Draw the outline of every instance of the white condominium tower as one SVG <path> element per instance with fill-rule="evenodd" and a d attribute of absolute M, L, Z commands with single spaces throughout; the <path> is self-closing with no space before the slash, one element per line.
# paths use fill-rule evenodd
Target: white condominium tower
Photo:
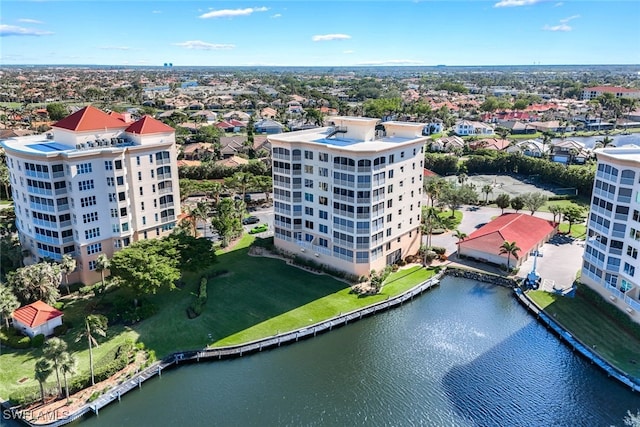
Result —
<path fill-rule="evenodd" d="M 424 124 L 388 121 L 381 123 L 378 119 L 354 117 L 334 117 L 332 126 L 268 136 L 272 147 L 274 199 L 274 242 L 276 247 L 326 266 L 358 276 L 367 275 L 373 270 L 380 271 L 384 267 L 419 251 L 421 240 L 420 230 L 424 147 L 426 137 L 422 136 Z"/>
<path fill-rule="evenodd" d="M 640 147 L 634 146 L 616 148 L 603 148 L 595 151 L 598 160 L 592 199 L 588 221 L 588 236 L 585 247 L 581 281 L 594 289 L 619 308 L 626 311 L 636 322 L 640 322 L 640 263 L 638 256 L 640 249 Z"/>
<path fill-rule="evenodd" d="M 108 114 L 89 105 L 54 124 L 51 133 L 33 136 L 12 138 L 2 141 L 9 169 L 18 228 L 22 247 L 30 253 L 25 261 L 32 263 L 49 258 L 60 262 L 64 254 L 71 254 L 77 261 L 77 272 L 69 279 L 89 283 L 97 281 L 100 276 L 96 271 L 96 258 L 103 253 L 111 257 L 115 251 L 137 240 L 163 236 L 173 228 L 180 213 L 180 205 L 174 129 L 147 115 L 136 122 L 127 123 L 116 113 Z"/>

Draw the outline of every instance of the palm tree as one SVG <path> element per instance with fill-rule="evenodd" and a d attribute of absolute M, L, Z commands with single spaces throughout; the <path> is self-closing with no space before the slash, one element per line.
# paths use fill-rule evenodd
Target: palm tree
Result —
<path fill-rule="evenodd" d="M 490 184 L 485 184 L 482 188 L 482 192 L 485 193 L 485 204 L 488 204 L 488 200 L 489 194 L 493 192 L 493 186 Z"/>
<path fill-rule="evenodd" d="M 53 366 L 55 371 L 58 389 L 58 395 L 62 394 L 62 389 L 60 380 L 59 375 L 59 366 L 63 355 L 67 350 L 67 343 L 59 338 L 55 337 L 47 340 L 47 341 L 43 349 L 43 355 L 53 362 Z"/>
<path fill-rule="evenodd" d="M 191 210 L 191 214 L 196 222 L 199 220 L 207 222 L 206 221 L 209 215 L 210 209 L 207 203 L 201 201 L 196 204 L 196 206 Z M 204 236 L 206 239 L 206 225 L 205 223 L 204 232 Z"/>
<path fill-rule="evenodd" d="M 518 254 L 521 250 L 517 245 L 515 241 L 512 242 L 504 241 L 500 248 L 500 254 L 507 254 L 507 268 L 509 272 L 511 270 L 510 263 L 510 259 L 512 255 L 516 259 L 520 259 Z"/>
<path fill-rule="evenodd" d="M 226 187 L 231 188 L 235 190 L 241 194 L 243 200 L 248 190 L 254 186 L 254 175 L 250 173 L 242 172 L 236 172 L 230 177 L 225 178 L 224 182 Z"/>
<path fill-rule="evenodd" d="M 264 192 L 266 201 L 269 202 L 269 196 L 273 186 L 272 182 L 272 178 L 269 176 L 260 175 L 255 177 L 255 186 L 258 191 Z"/>
<path fill-rule="evenodd" d="M 105 293 L 105 271 L 109 269 L 111 263 L 106 254 L 100 254 L 96 259 L 96 263 L 95 270 L 100 272 L 101 276 L 101 294 Z"/>
<path fill-rule="evenodd" d="M 468 179 L 468 175 L 466 173 L 462 173 L 457 176 L 458 183 L 463 186 Z"/>
<path fill-rule="evenodd" d="M 438 214 L 437 209 L 433 207 L 425 207 L 423 213 L 423 220 L 424 224 L 423 231 L 427 238 L 426 244 L 427 248 L 431 248 L 431 242 L 432 234 L 434 229 L 443 226 L 442 221 Z"/>
<path fill-rule="evenodd" d="M 65 279 L 65 283 L 68 296 L 70 293 L 69 282 L 68 275 L 76 269 L 77 264 L 75 259 L 66 253 L 62 258 L 60 265 L 61 271 L 64 275 Z"/>
<path fill-rule="evenodd" d="M 210 197 L 212 197 L 214 201 L 214 205 L 215 207 L 219 203 L 220 195 L 224 192 L 224 188 L 222 184 L 218 182 L 213 182 L 208 189 L 208 194 L 209 192 Z"/>
<path fill-rule="evenodd" d="M 549 212 L 553 214 L 553 220 L 554 224 L 556 222 L 556 218 L 560 219 L 562 214 L 563 210 L 561 206 L 557 204 L 550 204 L 548 208 Z"/>
<path fill-rule="evenodd" d="M 614 145 L 613 145 L 614 141 L 613 139 L 607 136 L 605 136 L 605 137 L 601 139 L 596 141 L 596 148 L 605 148 L 608 146 L 616 146 Z"/>
<path fill-rule="evenodd" d="M 19 301 L 15 295 L 12 291 L 11 288 L 1 283 L 0 284 L 0 314 L 5 321 L 6 328 L 9 329 L 9 319 L 11 315 L 20 305 Z"/>
<path fill-rule="evenodd" d="M 62 356 L 60 360 L 60 370 L 62 371 L 67 402 L 69 401 L 69 390 L 67 378 L 67 375 L 72 375 L 76 372 L 77 362 L 77 358 L 72 354 L 65 352 Z"/>
<path fill-rule="evenodd" d="M 468 236 L 467 234 L 462 232 L 458 229 L 456 229 L 452 235 L 458 239 L 457 246 L 457 253 L 459 259 L 460 257 L 460 245 Z"/>
<path fill-rule="evenodd" d="M 52 371 L 52 367 L 49 361 L 45 359 L 40 359 L 35 365 L 34 379 L 38 381 L 40 386 L 41 400 L 43 405 L 45 403 L 44 392 L 44 384 L 50 375 Z"/>
<path fill-rule="evenodd" d="M 85 328 L 80 333 L 76 341 L 86 338 L 89 344 L 89 348 L 91 381 L 92 385 L 95 385 L 94 375 L 93 358 L 92 350 L 94 346 L 98 348 L 98 342 L 93 335 L 106 336 L 107 324 L 107 318 L 103 315 L 88 315 L 85 320 Z"/>

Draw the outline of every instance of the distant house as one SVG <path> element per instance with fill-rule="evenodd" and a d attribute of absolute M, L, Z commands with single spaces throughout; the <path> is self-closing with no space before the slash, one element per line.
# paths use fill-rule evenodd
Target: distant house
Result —
<path fill-rule="evenodd" d="M 528 139 L 530 140 L 518 141 L 505 149 L 506 152 L 511 153 L 520 153 L 527 156 L 539 158 L 544 156 L 549 152 L 549 148 L 539 140 L 535 139 Z"/>
<path fill-rule="evenodd" d="M 277 111 L 274 109 L 270 107 L 266 107 L 261 110 L 260 115 L 263 118 L 272 119 L 276 117 L 277 115 Z"/>
<path fill-rule="evenodd" d="M 543 132 L 569 132 L 575 130 L 574 126 L 566 124 L 563 124 L 556 120 L 552 120 L 554 121 L 536 122 L 529 123 L 529 126 L 532 127 L 538 131 Z"/>
<path fill-rule="evenodd" d="M 505 241 L 514 242 L 520 249 L 517 260 L 511 255 L 511 267 L 520 266 L 528 257 L 531 252 L 538 249 L 557 233 L 557 224 L 528 214 L 516 213 L 509 213 L 500 216 L 473 232 L 459 244 L 460 255 L 481 261 L 501 265 L 507 265 L 507 254 L 500 254 L 500 248 Z"/>
<path fill-rule="evenodd" d="M 18 330 L 32 338 L 37 335 L 41 334 L 47 336 L 54 334 L 54 328 L 62 324 L 63 312 L 52 307 L 42 301 L 39 300 L 31 304 L 19 308 L 13 312 L 12 316 L 14 328 Z"/>
<path fill-rule="evenodd" d="M 234 156 L 227 157 L 221 160 L 216 161 L 215 164 L 218 165 L 232 168 L 236 168 L 236 167 L 248 164 L 250 162 L 246 159 L 238 156 L 232 155 Z"/>
<path fill-rule="evenodd" d="M 450 152 L 460 150 L 464 148 L 465 144 L 464 140 L 457 136 L 453 136 L 449 137 L 439 138 L 432 142 L 430 147 L 431 151 L 442 152 Z"/>
<path fill-rule="evenodd" d="M 463 120 L 456 123 L 454 127 L 454 132 L 459 136 L 484 135 L 492 135 L 495 133 L 493 127 L 485 123 L 465 120 Z"/>
<path fill-rule="evenodd" d="M 512 143 L 505 139 L 491 138 L 479 139 L 481 140 L 474 141 L 469 144 L 470 148 L 474 150 L 481 149 L 500 151 L 504 150 Z"/>
<path fill-rule="evenodd" d="M 583 143 L 572 140 L 562 140 L 553 144 L 551 148 L 551 161 L 567 164 L 575 163 L 580 164 L 585 163 L 590 154 Z"/>
<path fill-rule="evenodd" d="M 501 127 L 505 128 L 509 130 L 511 134 L 515 135 L 530 134 L 535 134 L 537 131 L 531 124 L 520 121 L 504 121 L 497 124 Z"/>
<path fill-rule="evenodd" d="M 182 150 L 184 159 L 189 160 L 200 160 L 204 159 L 209 158 L 214 155 L 215 151 L 212 143 L 193 143 L 191 144 L 184 145 Z"/>
<path fill-rule="evenodd" d="M 284 129 L 284 125 L 280 123 L 273 120 L 267 119 L 262 119 L 254 124 L 254 131 L 257 133 L 271 134 L 275 134 L 282 133 Z"/>

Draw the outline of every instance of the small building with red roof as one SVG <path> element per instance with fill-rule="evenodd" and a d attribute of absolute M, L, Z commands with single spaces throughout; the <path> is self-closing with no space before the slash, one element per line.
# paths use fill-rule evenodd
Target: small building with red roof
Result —
<path fill-rule="evenodd" d="M 12 313 L 13 324 L 14 328 L 18 330 L 32 338 L 37 335 L 41 334 L 45 336 L 53 335 L 54 328 L 62 324 L 63 312 L 39 300 L 35 302 L 17 309 Z"/>
<path fill-rule="evenodd" d="M 500 254 L 500 248 L 505 241 L 515 242 L 520 249 L 517 260 L 511 255 L 511 267 L 518 267 L 527 259 L 530 253 L 538 249 L 546 242 L 557 233 L 557 224 L 553 222 L 530 215 L 519 213 L 508 213 L 502 215 L 473 232 L 459 244 L 459 255 L 499 265 L 507 265 L 507 254 Z"/>

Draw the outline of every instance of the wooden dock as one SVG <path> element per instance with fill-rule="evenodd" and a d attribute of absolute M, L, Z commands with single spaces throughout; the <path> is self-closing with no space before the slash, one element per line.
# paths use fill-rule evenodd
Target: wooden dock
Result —
<path fill-rule="evenodd" d="M 112 388 L 95 400 L 86 404 L 65 418 L 45 424 L 35 424 L 21 418 L 21 422 L 33 427 L 59 427 L 72 422 L 92 412 L 96 414 L 104 407 L 115 401 L 119 401 L 127 393 L 137 388 L 141 389 L 144 382 L 156 376 L 161 376 L 163 370 L 187 363 L 197 363 L 201 361 L 212 361 L 238 357 L 300 341 L 348 324 L 361 319 L 402 305 L 438 285 L 440 277 L 445 273 L 444 268 L 439 274 L 402 294 L 361 309 L 339 315 L 327 320 L 299 329 L 239 345 L 228 346 L 176 352 L 153 364 L 137 374 Z"/>
<path fill-rule="evenodd" d="M 640 390 L 640 380 L 630 377 L 622 371 L 610 364 L 577 338 L 573 336 L 537 306 L 524 294 L 520 288 L 515 288 L 514 293 L 520 303 L 536 316 L 539 320 L 572 349 L 604 371 L 610 377 L 614 378 L 635 392 Z"/>

